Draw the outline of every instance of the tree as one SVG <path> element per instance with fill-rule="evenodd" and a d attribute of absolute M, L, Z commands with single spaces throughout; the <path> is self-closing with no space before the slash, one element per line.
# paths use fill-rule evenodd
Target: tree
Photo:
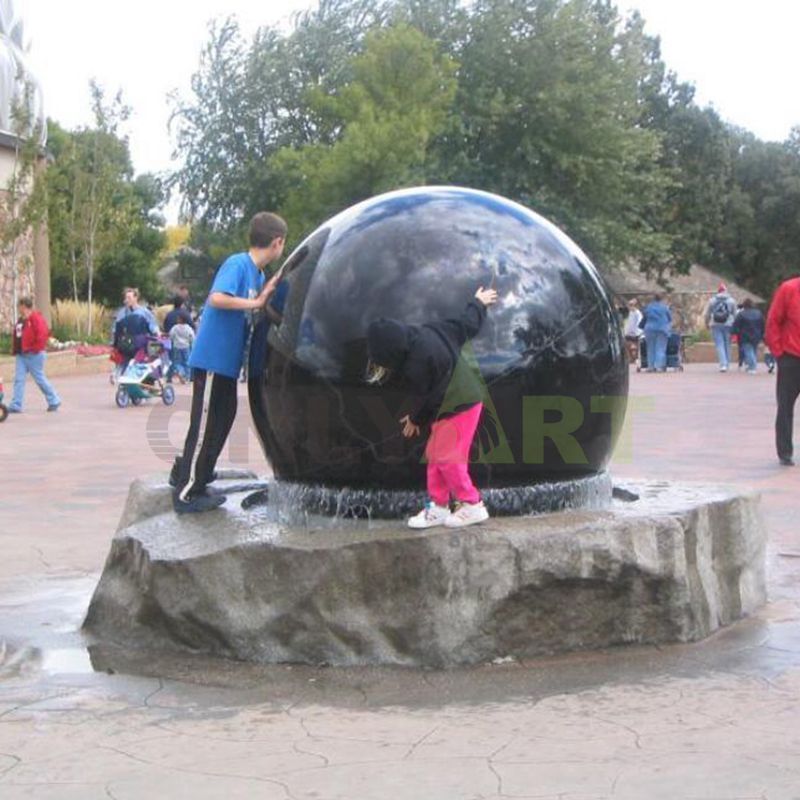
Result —
<path fill-rule="evenodd" d="M 654 224 L 670 180 L 659 166 L 661 135 L 638 124 L 644 59 L 641 40 L 630 27 L 625 28 L 609 3 L 584 0 L 481 0 L 473 7 L 468 38 L 462 53 L 457 108 L 464 140 L 450 140 L 457 151 L 448 160 L 459 165 L 453 175 L 455 181 L 498 192 L 523 202 L 559 223 L 600 262 L 615 264 L 633 257 L 650 264 L 666 257 L 670 240 Z"/>
<path fill-rule="evenodd" d="M 33 113 L 32 93 L 35 87 L 28 81 L 23 81 L 23 89 L 19 96 L 12 96 L 11 115 L 14 152 L 11 173 L 0 197 L 0 247 L 11 268 L 13 291 L 13 308 L 16 312 L 18 300 L 17 293 L 20 269 L 31 271 L 32 261 L 29 256 L 23 260 L 20 256 L 20 245 L 24 236 L 43 222 L 46 214 L 46 199 L 44 184 L 39 175 L 39 165 L 42 157 L 41 146 L 42 130 Z"/>
<path fill-rule="evenodd" d="M 171 184 L 184 196 L 184 213 L 191 221 L 215 228 L 232 230 L 259 210 L 278 207 L 280 200 L 267 165 L 270 158 L 282 147 L 334 141 L 338 135 L 307 101 L 308 89 L 315 87 L 324 92 L 333 91 L 347 81 L 350 58 L 360 49 L 364 33 L 382 18 L 381 5 L 367 0 L 322 0 L 317 9 L 297 15 L 290 35 L 271 27 L 261 27 L 248 47 L 243 40 L 237 23 L 233 17 L 211 25 L 209 40 L 201 54 L 199 67 L 192 79 L 192 96 L 188 99 L 172 96 L 171 127 L 175 135 L 176 155 L 181 157 L 184 165 L 172 175 Z"/>
<path fill-rule="evenodd" d="M 68 132 L 52 122 L 49 148 L 53 159 L 47 174 L 51 259 L 54 295 L 118 304 L 123 286 L 136 284 L 143 293 L 153 296 L 159 291 L 155 273 L 164 244 L 163 220 L 156 211 L 164 202 L 163 186 L 154 176 L 145 175 L 134 178 L 127 141 L 119 135 L 119 126 L 128 113 L 119 96 L 107 105 L 100 87 L 91 84 L 96 126 Z M 91 324 L 87 323 L 86 335 L 92 335 Z"/>
<path fill-rule="evenodd" d="M 736 279 L 752 290 L 768 296 L 782 280 L 797 272 L 800 254 L 800 132 L 794 131 L 785 143 L 762 142 L 747 131 L 731 131 L 733 175 L 728 191 L 724 222 L 718 244 L 727 266 Z"/>
<path fill-rule="evenodd" d="M 364 52 L 352 61 L 353 79 L 334 94 L 327 94 L 318 89 L 310 91 L 309 106 L 332 128 L 341 132 L 333 144 L 315 143 L 299 148 L 285 147 L 271 159 L 269 165 L 277 185 L 284 194 L 282 209 L 292 229 L 302 236 L 328 216 L 355 202 L 386 190 L 425 182 L 428 149 L 432 140 L 445 124 L 456 90 L 455 65 L 449 57 L 439 55 L 435 44 L 416 29 L 401 24 L 367 34 Z"/>
<path fill-rule="evenodd" d="M 184 192 L 193 227 L 192 244 L 211 262 L 210 247 L 239 239 L 242 224 L 256 211 L 272 207 L 287 215 L 294 237 L 344 206 L 373 193 L 417 182 L 458 183 L 497 192 L 536 209 L 564 228 L 602 266 L 633 262 L 647 270 L 684 269 L 699 262 L 727 271 L 754 286 L 770 286 L 796 253 L 795 194 L 800 133 L 784 145 L 765 145 L 723 123 L 713 109 L 698 107 L 692 86 L 681 82 L 662 60 L 658 38 L 647 36 L 639 13 L 622 18 L 610 0 L 390 0 L 322 0 L 318 9 L 297 16 L 290 31 L 263 27 L 249 44 L 231 20 L 214 27 L 193 84 L 193 96 L 175 107 L 178 150 L 185 160 L 172 182 Z"/>

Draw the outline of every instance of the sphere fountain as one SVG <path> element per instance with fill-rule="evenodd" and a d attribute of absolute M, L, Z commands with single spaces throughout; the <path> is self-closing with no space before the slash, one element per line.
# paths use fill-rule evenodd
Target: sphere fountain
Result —
<path fill-rule="evenodd" d="M 424 440 L 404 441 L 397 422 L 408 399 L 401 387 L 366 385 L 366 327 L 377 317 L 391 317 L 413 325 L 458 315 L 478 286 L 493 286 L 501 298 L 463 358 L 462 369 L 478 369 L 485 392 L 484 421 L 476 444 L 472 470 L 493 514 L 516 514 L 608 503 L 611 483 L 604 471 L 624 414 L 629 374 L 609 293 L 589 259 L 570 239 L 539 215 L 500 196 L 458 187 L 425 187 L 395 192 L 362 202 L 322 225 L 288 258 L 285 270 L 289 287 L 282 325 L 270 329 L 266 369 L 253 369 L 260 377 L 250 384 L 251 409 L 265 452 L 279 481 L 273 493 L 296 487 L 287 504 L 325 513 L 348 511 L 380 517 L 403 516 L 419 506 L 424 479 Z"/>
<path fill-rule="evenodd" d="M 84 629 L 101 641 L 144 649 L 175 650 L 247 661 L 445 667 L 613 645 L 697 640 L 755 610 L 765 599 L 764 557 L 766 536 L 756 497 L 713 487 L 688 487 L 656 482 L 630 484 L 632 502 L 614 501 L 607 466 L 627 407 L 628 369 L 608 292 L 586 255 L 557 228 L 533 212 L 496 195 L 454 187 L 422 187 L 369 199 L 325 223 L 298 247 L 283 267 L 288 290 L 282 321 L 251 349 L 249 393 L 252 416 L 275 477 L 253 495 L 222 476 L 227 505 L 209 514 L 174 516 L 165 477 L 134 482 Z M 399 518 L 418 509 L 424 484 L 423 441 L 404 440 L 398 423 L 408 399 L 399 386 L 369 386 L 365 380 L 367 325 L 380 315 L 416 324 L 457 314 L 479 285 L 495 287 L 501 297 L 478 336 L 464 349 L 458 369 L 474 370 L 484 387 L 485 416 L 476 439 L 471 466 L 493 518 L 467 530 L 410 531 Z"/>

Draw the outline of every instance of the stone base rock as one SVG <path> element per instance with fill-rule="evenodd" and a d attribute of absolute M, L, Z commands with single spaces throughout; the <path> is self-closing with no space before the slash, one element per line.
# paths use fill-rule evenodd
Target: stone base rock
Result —
<path fill-rule="evenodd" d="M 284 524 L 269 508 L 240 509 L 241 495 L 231 495 L 222 510 L 178 517 L 170 509 L 166 484 L 137 481 L 133 487 L 84 627 L 98 639 L 146 649 L 187 651 L 261 663 L 286 662 L 340 665 L 386 664 L 442 667 L 633 643 L 687 642 L 697 640 L 751 613 L 765 602 L 765 530 L 755 495 L 738 496 L 723 488 L 655 483 L 626 483 L 640 500 L 614 503 L 608 510 L 568 511 L 534 517 L 507 517 L 458 531 L 439 528 L 417 533 L 396 522 L 334 521 L 310 517 L 304 526 Z"/>

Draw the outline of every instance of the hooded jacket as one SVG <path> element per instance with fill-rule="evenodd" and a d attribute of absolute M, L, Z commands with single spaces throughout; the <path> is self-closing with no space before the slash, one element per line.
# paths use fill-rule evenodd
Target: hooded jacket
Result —
<path fill-rule="evenodd" d="M 737 314 L 732 327 L 732 333 L 739 335 L 741 344 L 750 344 L 757 346 L 763 338 L 764 334 L 764 317 L 760 310 L 753 308 L 744 308 Z"/>
<path fill-rule="evenodd" d="M 711 298 L 707 305 L 705 315 L 705 322 L 707 326 L 731 326 L 737 313 L 736 303 L 728 292 L 718 292 L 715 296 Z M 727 307 L 728 315 L 725 322 L 719 322 L 713 319 L 713 313 L 718 303 L 722 303 L 723 301 Z"/>
<path fill-rule="evenodd" d="M 367 331 L 368 357 L 376 364 L 390 369 L 415 396 L 410 415 L 411 422 L 421 427 L 434 421 L 450 388 L 463 345 L 478 333 L 486 316 L 486 307 L 477 300 L 471 300 L 460 317 L 422 325 L 409 325 L 390 319 L 378 319 L 370 324 Z M 466 370 L 459 370 L 459 384 L 452 389 L 457 403 L 452 411 L 443 412 L 440 416 L 450 416 L 482 402 L 483 392 L 479 377 Z"/>

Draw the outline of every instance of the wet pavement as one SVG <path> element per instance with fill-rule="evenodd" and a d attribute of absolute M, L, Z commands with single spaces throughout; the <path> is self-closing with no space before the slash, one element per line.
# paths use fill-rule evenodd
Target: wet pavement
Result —
<path fill-rule="evenodd" d="M 761 492 L 770 536 L 768 563 L 770 602 L 760 613 L 696 645 L 639 647 L 447 671 L 263 667 L 176 656 L 167 658 L 86 644 L 78 629 L 102 565 L 132 477 L 164 470 L 188 420 L 188 390 L 182 387 L 175 407 L 114 408 L 112 389 L 98 376 L 57 381 L 65 403 L 59 414 L 46 414 L 40 397 L 30 391 L 26 413 L 0 425 L 0 547 L 0 796 L 4 798 L 274 798 L 290 800 L 353 798 L 598 800 L 602 798 L 692 800 L 800 800 L 800 527 L 797 523 L 800 468 L 779 468 L 772 447 L 774 376 L 715 372 L 713 365 L 691 365 L 680 374 L 632 374 L 632 411 L 612 468 L 615 481 L 624 486 L 626 478 L 722 483 Z M 265 471 L 259 446 L 247 427 L 244 401 L 225 464 Z"/>

